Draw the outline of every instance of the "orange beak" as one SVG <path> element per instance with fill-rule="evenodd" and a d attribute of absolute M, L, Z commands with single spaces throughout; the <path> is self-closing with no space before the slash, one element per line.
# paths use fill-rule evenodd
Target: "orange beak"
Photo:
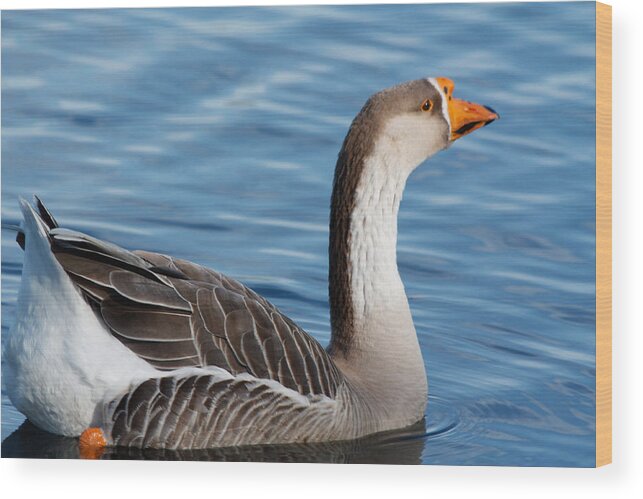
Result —
<path fill-rule="evenodd" d="M 490 107 L 462 100 L 453 97 L 454 84 L 452 80 L 443 77 L 439 77 L 435 79 L 443 91 L 447 101 L 449 118 L 451 125 L 451 133 L 450 140 L 453 141 L 489 124 L 499 118 L 499 115 Z"/>

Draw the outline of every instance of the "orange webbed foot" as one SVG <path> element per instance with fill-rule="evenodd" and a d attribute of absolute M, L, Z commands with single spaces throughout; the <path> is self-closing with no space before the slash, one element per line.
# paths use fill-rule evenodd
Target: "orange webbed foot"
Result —
<path fill-rule="evenodd" d="M 83 431 L 80 437 L 79 443 L 80 459 L 99 459 L 102 455 L 107 444 L 107 441 L 102 430 L 96 427 L 92 427 Z"/>

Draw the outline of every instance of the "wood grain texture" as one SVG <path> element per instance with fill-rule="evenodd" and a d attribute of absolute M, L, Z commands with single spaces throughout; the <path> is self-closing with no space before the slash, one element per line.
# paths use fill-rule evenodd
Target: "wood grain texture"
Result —
<path fill-rule="evenodd" d="M 596 3 L 596 451 L 596 467 L 611 463 L 612 459 L 612 261 L 612 59 L 612 6 Z"/>

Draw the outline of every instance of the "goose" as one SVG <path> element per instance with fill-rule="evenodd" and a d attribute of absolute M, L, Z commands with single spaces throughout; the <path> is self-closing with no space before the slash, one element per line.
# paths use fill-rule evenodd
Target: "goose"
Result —
<path fill-rule="evenodd" d="M 54 434 L 78 437 L 81 455 L 90 456 L 107 447 L 190 449 L 348 440 L 411 425 L 424 418 L 428 389 L 424 363 L 396 259 L 397 215 L 407 178 L 417 166 L 458 139 L 498 119 L 494 109 L 453 97 L 454 81 L 440 76 L 402 83 L 371 95 L 350 126 L 336 163 L 331 202 L 329 250 L 329 290 L 331 341 L 326 349 L 267 300 L 234 279 L 189 261 L 149 251 L 132 251 L 61 226 L 37 196 L 33 205 L 20 198 L 23 219 L 16 239 L 25 253 L 15 321 L 3 351 L 2 371 L 11 403 L 38 427 Z"/>

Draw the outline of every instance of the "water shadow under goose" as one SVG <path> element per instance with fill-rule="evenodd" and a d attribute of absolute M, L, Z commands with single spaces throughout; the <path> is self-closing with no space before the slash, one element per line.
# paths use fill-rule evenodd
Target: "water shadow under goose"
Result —
<path fill-rule="evenodd" d="M 266 462 L 350 463 L 371 464 L 421 464 L 421 458 L 427 435 L 424 419 L 415 424 L 406 428 L 354 440 L 333 442 L 281 445 L 268 445 L 186 450 L 120 448 L 107 449 L 100 459 L 117 460 L 127 459 L 141 460 Z M 41 430 L 26 420 L 21 426 L 2 442 L 2 456 L 12 458 L 35 458 L 78 459 L 79 455 L 78 439 L 56 435 Z"/>

